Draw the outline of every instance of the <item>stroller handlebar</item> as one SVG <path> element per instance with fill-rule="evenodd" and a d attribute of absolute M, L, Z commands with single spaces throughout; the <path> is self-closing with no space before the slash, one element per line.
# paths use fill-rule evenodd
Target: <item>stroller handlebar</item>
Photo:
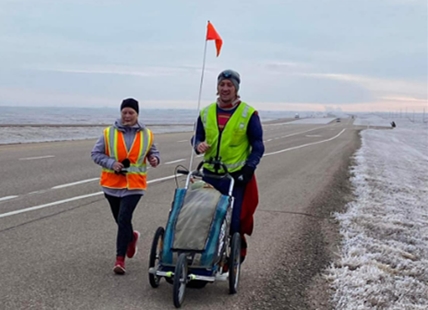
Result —
<path fill-rule="evenodd" d="M 222 179 L 226 178 L 230 180 L 229 187 L 229 196 L 231 197 L 234 186 L 235 180 L 229 172 L 226 165 L 219 159 L 214 159 L 212 158 L 208 160 L 202 160 L 194 171 L 191 171 L 179 169 L 178 168 L 177 173 L 187 175 L 186 188 L 188 187 L 191 177 L 194 176 L 202 177 L 206 176 L 211 178 Z M 221 168 L 223 168 L 225 173 L 223 174 L 207 173 L 201 172 L 202 168 L 205 163 L 210 164 L 214 166 L 215 171 L 217 171 Z"/>
<path fill-rule="evenodd" d="M 223 168 L 225 172 L 226 176 L 227 175 L 229 174 L 227 166 L 221 161 L 221 157 L 220 159 L 214 159 L 212 158 L 208 160 L 202 160 L 197 167 L 196 171 L 197 169 L 199 172 L 204 164 L 209 164 L 213 165 L 215 170 L 217 171 L 221 168 Z"/>

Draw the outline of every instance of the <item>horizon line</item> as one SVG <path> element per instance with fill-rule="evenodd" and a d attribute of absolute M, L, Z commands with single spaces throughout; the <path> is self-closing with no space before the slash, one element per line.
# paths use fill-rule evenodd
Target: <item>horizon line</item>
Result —
<path fill-rule="evenodd" d="M 285 109 L 256 109 L 257 111 L 272 112 L 277 112 L 279 111 L 295 113 L 302 112 L 309 112 L 317 114 L 324 113 L 326 114 L 333 113 L 355 114 L 360 113 L 406 113 L 402 108 L 401 111 L 381 110 L 367 110 L 357 111 L 335 110 L 327 111 L 307 110 Z M 83 106 L 74 106 L 68 105 L 64 106 L 44 105 L 39 105 L 35 106 L 29 105 L 16 105 L 18 106 L 6 105 L 0 104 L 0 108 L 4 107 L 5 108 L 47 108 L 70 109 L 118 109 L 117 107 L 105 106 L 93 106 L 89 107 Z M 161 107 L 155 108 L 151 107 L 147 108 L 140 108 L 142 111 L 147 110 L 180 110 L 197 111 L 193 108 L 181 108 Z M 424 111 L 418 112 L 415 110 L 410 110 L 406 112 L 409 113 L 414 113 L 412 112 L 420 113 L 424 113 Z"/>

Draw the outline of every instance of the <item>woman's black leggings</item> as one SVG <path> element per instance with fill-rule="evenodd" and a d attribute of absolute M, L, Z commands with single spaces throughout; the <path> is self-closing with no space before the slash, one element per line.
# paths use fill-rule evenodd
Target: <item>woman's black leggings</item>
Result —
<path fill-rule="evenodd" d="M 123 197 L 117 197 L 105 194 L 105 196 L 108 201 L 110 205 L 113 216 L 118 226 L 117 240 L 116 245 L 116 255 L 124 257 L 127 251 L 128 244 L 133 240 L 133 234 L 132 219 L 133 213 L 142 195 L 131 195 Z"/>

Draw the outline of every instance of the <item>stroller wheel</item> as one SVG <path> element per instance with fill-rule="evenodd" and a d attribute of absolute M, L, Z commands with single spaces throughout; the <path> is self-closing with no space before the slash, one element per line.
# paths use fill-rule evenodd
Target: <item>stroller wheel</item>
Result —
<path fill-rule="evenodd" d="M 229 260 L 229 294 L 233 294 L 237 293 L 238 286 L 239 284 L 240 270 L 241 256 L 240 258 L 241 244 L 241 237 L 239 233 L 235 233 L 232 237 L 231 248 Z"/>
<path fill-rule="evenodd" d="M 178 258 L 177 263 L 175 268 L 173 288 L 173 298 L 174 304 L 176 308 L 180 308 L 184 300 L 185 292 L 187 281 L 188 266 L 187 261 L 187 255 L 183 252 Z"/>
<path fill-rule="evenodd" d="M 149 261 L 149 268 L 152 268 L 159 264 L 160 259 L 161 259 L 163 243 L 164 232 L 164 228 L 162 227 L 158 227 L 154 236 L 151 249 Z M 150 285 L 154 288 L 158 288 L 161 277 L 158 276 L 153 274 L 149 273 L 149 279 Z"/>

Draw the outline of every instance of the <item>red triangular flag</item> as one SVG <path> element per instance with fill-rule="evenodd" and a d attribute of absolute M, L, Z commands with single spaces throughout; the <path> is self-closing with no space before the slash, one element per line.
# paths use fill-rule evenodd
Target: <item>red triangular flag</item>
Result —
<path fill-rule="evenodd" d="M 216 47 L 217 53 L 217 57 L 219 56 L 223 41 L 222 40 L 220 36 L 217 32 L 212 24 L 208 21 L 207 29 L 206 40 L 215 40 Z"/>

